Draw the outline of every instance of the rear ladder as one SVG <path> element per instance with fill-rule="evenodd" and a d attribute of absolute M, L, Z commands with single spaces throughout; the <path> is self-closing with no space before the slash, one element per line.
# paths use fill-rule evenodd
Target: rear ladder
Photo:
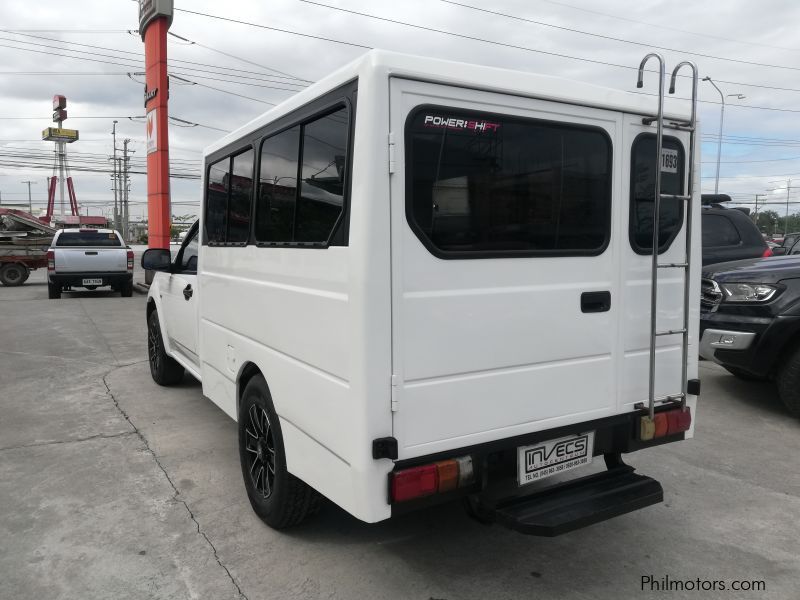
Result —
<path fill-rule="evenodd" d="M 650 58 L 656 58 L 659 63 L 658 111 L 656 116 L 642 119 L 645 125 L 655 123 L 657 128 L 653 221 L 649 350 L 648 416 L 642 419 L 649 421 L 642 426 L 653 426 L 655 404 L 665 402 L 680 400 L 682 408 L 685 408 L 688 392 L 688 359 L 690 296 L 690 262 L 692 247 L 692 204 L 694 177 L 694 158 L 697 112 L 698 71 L 695 63 L 688 61 L 680 62 L 672 71 L 669 92 L 674 94 L 677 75 L 681 67 L 688 66 L 692 72 L 692 83 L 691 116 L 689 121 L 671 122 L 668 127 L 690 132 L 687 195 L 661 194 L 661 169 L 664 121 L 664 101 L 665 65 L 663 57 L 657 53 L 650 53 L 644 57 L 639 66 L 637 87 L 642 88 L 644 68 Z M 661 263 L 657 260 L 659 255 L 660 205 L 661 200 L 677 200 L 685 203 L 686 224 L 685 237 L 685 258 L 681 263 Z M 659 269 L 670 269 L 676 268 L 684 270 L 683 323 L 681 329 L 659 330 L 657 326 L 657 298 Z M 656 366 L 656 341 L 659 336 L 681 335 L 681 389 L 679 393 L 656 397 L 655 392 Z"/>

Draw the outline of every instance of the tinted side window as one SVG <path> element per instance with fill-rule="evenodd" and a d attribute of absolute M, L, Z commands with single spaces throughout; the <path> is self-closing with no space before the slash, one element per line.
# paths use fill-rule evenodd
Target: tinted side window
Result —
<path fill-rule="evenodd" d="M 492 256 L 581 254 L 595 255 L 603 252 L 610 234 L 611 178 L 611 144 L 607 135 L 599 129 L 439 107 L 425 107 L 412 114 L 406 124 L 407 178 L 407 217 L 416 234 L 434 254 L 443 257 L 479 258 Z"/>
<path fill-rule="evenodd" d="M 337 111 L 306 124 L 303 126 L 302 169 L 300 194 L 297 205 L 294 241 L 305 242 L 327 242 L 343 208 L 343 195 L 348 126 L 347 109 L 343 107 Z"/>
<path fill-rule="evenodd" d="M 260 160 L 259 193 L 256 203 L 256 214 L 255 237 L 258 242 L 291 242 L 293 238 L 294 216 L 297 187 L 300 127 L 297 126 L 269 138 L 262 142 Z"/>
<path fill-rule="evenodd" d="M 723 215 L 707 214 L 702 215 L 702 241 L 703 247 L 713 247 L 737 245 L 742 241 L 737 229 L 729 219 Z"/>
<path fill-rule="evenodd" d="M 183 247 L 180 263 L 181 269 L 185 271 L 197 271 L 198 249 L 198 230 L 195 230 Z"/>
<path fill-rule="evenodd" d="M 254 151 L 251 149 L 232 158 L 233 166 L 230 178 L 230 197 L 229 201 L 227 242 L 237 243 L 248 242 L 250 229 L 250 212 L 253 187 L 253 163 Z"/>
<path fill-rule="evenodd" d="M 224 243 L 226 239 L 228 191 L 229 191 L 230 158 L 225 158 L 209 166 L 206 202 L 205 226 L 206 234 L 206 240 L 210 243 Z"/>
<path fill-rule="evenodd" d="M 656 135 L 646 134 L 638 137 L 632 147 L 630 231 L 631 244 L 636 253 L 649 254 L 652 248 L 653 226 L 653 209 L 655 186 L 655 169 Z M 684 193 L 684 153 L 682 145 L 675 138 L 664 138 L 661 160 L 661 193 L 680 195 Z M 660 203 L 659 218 L 659 252 L 664 252 L 682 227 L 683 215 L 683 201 L 679 200 L 662 199 Z"/>

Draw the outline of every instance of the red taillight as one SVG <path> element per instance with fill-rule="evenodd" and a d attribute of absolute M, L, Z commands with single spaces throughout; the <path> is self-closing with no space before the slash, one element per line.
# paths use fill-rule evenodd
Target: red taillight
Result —
<path fill-rule="evenodd" d="M 127 253 L 127 270 L 132 271 L 134 267 L 134 253 L 132 250 L 128 250 Z"/>
<path fill-rule="evenodd" d="M 392 495 L 392 499 L 396 502 L 406 501 L 415 498 L 427 496 L 436 493 L 438 486 L 438 471 L 436 465 L 427 465 L 419 467 L 415 467 L 393 473 L 391 489 Z"/>
<path fill-rule="evenodd" d="M 676 409 L 662 412 L 655 414 L 652 420 L 647 416 L 640 417 L 639 430 L 639 439 L 642 441 L 647 441 L 684 432 L 689 430 L 691 426 L 691 416 L 690 407 L 683 409 Z"/>
<path fill-rule="evenodd" d="M 55 269 L 55 255 L 53 250 L 48 250 L 46 255 L 47 259 L 47 265 L 48 271 L 54 271 Z"/>
<path fill-rule="evenodd" d="M 401 502 L 423 497 L 438 493 L 448 492 L 458 488 L 471 485 L 474 481 L 474 474 L 470 455 L 410 468 L 394 472 L 391 476 L 391 498 L 393 502 Z"/>
<path fill-rule="evenodd" d="M 774 254 L 771 248 L 768 246 L 764 251 L 762 255 L 762 257 L 770 257 L 774 255 Z"/>

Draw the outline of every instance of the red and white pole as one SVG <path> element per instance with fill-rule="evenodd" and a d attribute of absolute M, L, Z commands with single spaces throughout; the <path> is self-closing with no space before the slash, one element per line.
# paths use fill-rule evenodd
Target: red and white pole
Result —
<path fill-rule="evenodd" d="M 171 216 L 170 203 L 169 153 L 168 134 L 168 107 L 169 87 L 167 63 L 167 32 L 172 22 L 173 0 L 139 0 L 140 30 L 145 46 L 146 83 L 144 101 L 146 111 L 148 220 L 148 244 L 150 248 L 169 248 Z"/>

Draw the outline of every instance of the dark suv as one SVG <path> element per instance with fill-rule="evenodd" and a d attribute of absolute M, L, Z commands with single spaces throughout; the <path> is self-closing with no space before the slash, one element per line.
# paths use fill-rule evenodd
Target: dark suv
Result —
<path fill-rule="evenodd" d="M 723 194 L 713 195 L 705 193 L 702 197 L 703 207 L 701 220 L 702 238 L 702 264 L 706 265 L 729 261 L 751 258 L 772 256 L 772 252 L 755 225 L 744 210 L 725 208 L 721 202 L 730 202 L 730 197 Z"/>
<path fill-rule="evenodd" d="M 704 270 L 701 285 L 701 330 L 700 355 L 707 360 L 713 360 L 738 377 L 746 379 L 772 379 L 776 381 L 781 399 L 794 416 L 800 417 L 800 255 L 745 260 L 718 264 Z"/>

